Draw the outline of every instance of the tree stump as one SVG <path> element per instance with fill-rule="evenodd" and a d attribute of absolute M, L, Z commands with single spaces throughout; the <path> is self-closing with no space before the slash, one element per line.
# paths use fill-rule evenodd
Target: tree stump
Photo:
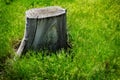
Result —
<path fill-rule="evenodd" d="M 66 24 L 66 10 L 60 7 L 56 6 L 50 6 L 52 7 L 41 8 L 37 8 L 31 9 L 26 11 L 26 24 L 24 36 L 20 45 L 18 49 L 17 54 L 17 55 L 21 56 L 20 55 L 25 53 L 29 50 L 33 50 L 38 51 L 42 49 L 47 49 L 53 51 L 55 51 L 62 48 L 67 48 L 67 41 Z"/>

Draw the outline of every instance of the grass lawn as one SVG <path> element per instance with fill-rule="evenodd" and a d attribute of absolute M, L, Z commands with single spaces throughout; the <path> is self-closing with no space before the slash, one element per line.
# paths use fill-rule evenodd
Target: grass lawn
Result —
<path fill-rule="evenodd" d="M 120 80 L 120 0 L 0 0 L 0 80 Z M 47 6 L 60 6 L 66 9 L 67 9 L 67 27 L 68 41 L 71 45 L 73 47 L 66 52 L 65 50 L 57 51 L 56 55 L 55 53 L 50 53 L 50 55 L 45 55 L 50 51 L 43 51 L 37 52 L 31 51 L 27 52 L 27 54 L 21 58 L 14 60 L 15 52 L 15 50 L 23 37 L 24 33 L 25 23 L 25 11 L 32 8 L 38 8 L 45 7 Z"/>

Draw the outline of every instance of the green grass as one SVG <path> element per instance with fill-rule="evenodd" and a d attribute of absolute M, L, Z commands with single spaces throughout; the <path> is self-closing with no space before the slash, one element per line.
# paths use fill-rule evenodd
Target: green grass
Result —
<path fill-rule="evenodd" d="M 119 13 L 120 7 L 120 1 L 118 0 L 63 0 L 29 0 L 1 0 L 0 3 L 0 79 L 3 80 L 46 80 L 44 79 L 53 80 L 119 80 L 120 78 L 120 11 Z M 41 51 L 37 53 L 33 51 L 29 51 L 26 55 L 21 58 L 16 60 L 16 62 L 13 58 L 15 53 L 14 48 L 20 41 L 22 38 L 24 33 L 25 21 L 25 11 L 31 8 L 50 6 L 56 6 L 56 5 L 67 9 L 67 24 L 68 40 L 72 47 L 67 53 L 63 50 L 57 52 L 57 54 L 53 53 L 49 53 L 51 54 L 49 55 L 44 54 L 49 52 L 47 51 Z"/>

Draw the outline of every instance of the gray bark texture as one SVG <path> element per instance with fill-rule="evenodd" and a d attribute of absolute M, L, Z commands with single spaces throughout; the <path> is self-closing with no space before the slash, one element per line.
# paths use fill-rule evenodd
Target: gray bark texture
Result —
<path fill-rule="evenodd" d="M 63 48 L 67 48 L 67 41 L 66 24 L 66 10 L 60 7 L 56 6 L 50 6 L 52 7 L 41 8 L 37 8 L 31 9 L 27 11 L 26 12 L 26 24 L 24 36 L 18 49 L 17 54 L 17 55 L 21 56 L 20 55 L 25 53 L 29 50 L 33 50 L 38 51 L 42 49 L 47 49 L 53 51 L 59 50 L 59 49 Z"/>

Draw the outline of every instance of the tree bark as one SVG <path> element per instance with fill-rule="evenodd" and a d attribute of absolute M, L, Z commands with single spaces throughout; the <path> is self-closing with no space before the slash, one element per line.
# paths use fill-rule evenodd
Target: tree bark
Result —
<path fill-rule="evenodd" d="M 59 49 L 63 48 L 67 48 L 67 40 L 66 23 L 66 10 L 57 6 L 53 6 L 51 7 L 41 8 L 37 8 L 31 9 L 27 11 L 26 12 L 26 24 L 24 36 L 20 45 L 18 49 L 17 54 L 17 55 L 21 56 L 20 55 L 25 53 L 29 50 L 34 50 L 38 51 L 42 49 L 47 49 L 53 51 L 59 50 Z"/>

